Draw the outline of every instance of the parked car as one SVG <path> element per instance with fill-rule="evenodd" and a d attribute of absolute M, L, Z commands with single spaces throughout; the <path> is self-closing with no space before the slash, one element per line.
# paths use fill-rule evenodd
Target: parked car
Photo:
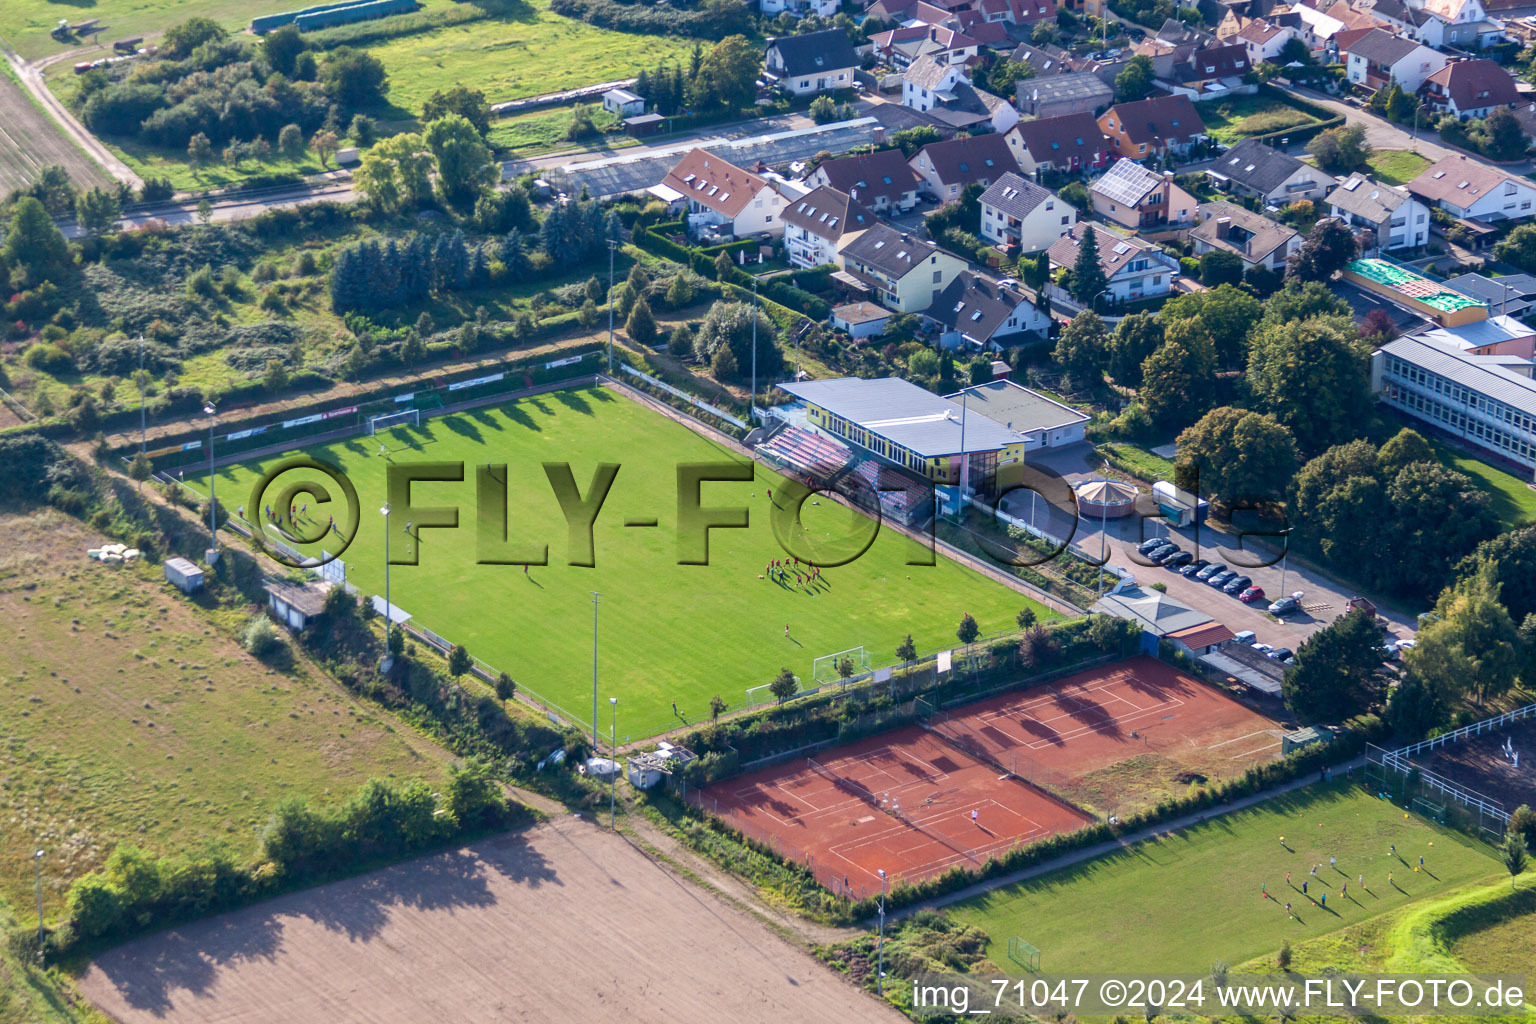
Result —
<path fill-rule="evenodd" d="M 1251 586 L 1239 593 L 1239 600 L 1245 603 L 1250 604 L 1264 599 L 1265 593 L 1262 587 L 1258 586 Z"/>
<path fill-rule="evenodd" d="M 1172 543 L 1166 543 L 1146 553 L 1147 559 L 1157 565 L 1160 559 L 1170 555 L 1180 550 L 1179 545 Z"/>
<path fill-rule="evenodd" d="M 1262 642 L 1250 644 L 1253 650 L 1266 654 L 1274 650 L 1273 646 Z"/>
<path fill-rule="evenodd" d="M 1238 576 L 1227 582 L 1223 587 L 1223 591 L 1230 595 L 1235 595 L 1249 587 L 1252 581 L 1250 577 L 1244 576 Z"/>
<path fill-rule="evenodd" d="M 1171 543 L 1165 537 L 1154 537 L 1141 542 L 1137 547 L 1137 553 L 1146 554 L 1158 547 Z"/>
<path fill-rule="evenodd" d="M 1268 606 L 1269 613 L 1276 616 L 1282 616 L 1300 610 L 1300 596 L 1299 592 L 1290 596 L 1279 599 Z"/>
<path fill-rule="evenodd" d="M 1178 571 L 1183 575 L 1187 577 L 1192 577 L 1211 563 L 1205 559 L 1196 559 L 1188 564 L 1181 567 Z"/>
<path fill-rule="evenodd" d="M 1164 567 L 1176 570 L 1191 563 L 1194 556 L 1188 552 L 1178 551 L 1161 563 Z"/>
<path fill-rule="evenodd" d="M 1205 582 L 1211 587 L 1220 588 L 1238 575 L 1235 571 L 1227 570 L 1209 577 Z"/>
<path fill-rule="evenodd" d="M 1228 569 L 1224 564 L 1213 562 L 1197 573 L 1195 578 L 1203 581 L 1207 581 L 1213 576 Z"/>
<path fill-rule="evenodd" d="M 1279 647 L 1267 652 L 1267 656 L 1276 660 L 1285 661 L 1292 658 L 1294 653 L 1290 648 L 1284 647 Z"/>
<path fill-rule="evenodd" d="M 1400 654 L 1405 651 L 1413 649 L 1416 645 L 1416 639 L 1409 638 L 1396 641 L 1395 646 L 1397 650 Z"/>

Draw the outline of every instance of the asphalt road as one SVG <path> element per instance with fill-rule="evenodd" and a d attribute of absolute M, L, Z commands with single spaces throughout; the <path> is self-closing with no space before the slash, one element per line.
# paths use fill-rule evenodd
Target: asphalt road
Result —
<path fill-rule="evenodd" d="M 309 184 L 254 190 L 210 200 L 211 213 L 209 219 L 211 223 L 229 223 L 250 219 L 270 210 L 327 202 L 353 202 L 357 195 L 346 172 L 332 172 L 334 176 Z M 121 229 L 133 229 L 157 220 L 172 226 L 182 226 L 198 223 L 197 201 L 174 201 L 169 203 L 133 208 L 118 220 Z M 79 237 L 83 232 L 71 219 L 60 222 L 60 228 L 67 238 Z"/>

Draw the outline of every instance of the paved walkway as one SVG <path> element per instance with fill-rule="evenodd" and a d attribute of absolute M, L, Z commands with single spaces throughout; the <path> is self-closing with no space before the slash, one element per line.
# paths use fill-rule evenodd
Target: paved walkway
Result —
<path fill-rule="evenodd" d="M 1193 813 L 1066 854 L 1058 858 L 969 886 L 894 912 L 889 916 L 898 920 L 921 910 L 937 908 L 964 901 L 988 892 L 1131 847 L 1138 843 L 1163 836 L 1208 820 L 1256 805 L 1314 784 L 1317 780 L 1308 775 L 1280 786 L 1213 808 Z M 1335 773 L 1348 768 L 1364 769 L 1365 759 L 1363 755 L 1332 768 Z"/>

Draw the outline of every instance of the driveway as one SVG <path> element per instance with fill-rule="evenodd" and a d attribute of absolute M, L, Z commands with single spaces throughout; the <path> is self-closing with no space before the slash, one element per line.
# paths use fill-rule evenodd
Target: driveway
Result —
<path fill-rule="evenodd" d="M 1301 559 L 1288 557 L 1270 566 L 1248 567 L 1269 559 L 1250 542 L 1244 551 L 1236 536 L 1207 526 L 1174 529 L 1157 515 L 1147 495 L 1148 519 L 1134 516 L 1107 521 L 1107 539 L 1098 520 L 1086 517 L 1078 521 L 1072 547 L 1096 560 L 1106 550 L 1109 565 L 1128 571 L 1144 589 L 1161 582 L 1169 595 L 1182 603 L 1202 611 L 1237 632 L 1252 630 L 1263 642 L 1294 648 L 1343 612 L 1354 591 Z M 1160 567 L 1148 564 L 1134 551 L 1138 542 L 1156 536 L 1167 536 L 1196 557 L 1222 563 L 1249 577 L 1266 591 L 1267 599 L 1249 606 L 1215 588 Z M 1057 472 L 1072 484 L 1102 477 L 1091 447 L 1081 443 L 1062 450 L 1030 453 L 1027 463 Z M 1066 536 L 1073 526 L 1072 519 L 1037 499 L 1035 526 L 1057 536 Z M 1303 592 L 1302 610 L 1281 620 L 1267 614 L 1267 602 L 1296 591 Z M 1382 609 L 1395 636 L 1412 637 L 1416 624 L 1411 616 Z M 1012 503 L 1010 510 L 1029 520 L 1028 495 Z"/>

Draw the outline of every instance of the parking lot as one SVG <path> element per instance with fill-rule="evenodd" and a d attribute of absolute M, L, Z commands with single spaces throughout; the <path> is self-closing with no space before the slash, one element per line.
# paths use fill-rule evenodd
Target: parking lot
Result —
<path fill-rule="evenodd" d="M 1287 557 L 1271 565 L 1258 565 L 1271 557 L 1255 549 L 1251 540 L 1244 551 L 1236 537 L 1206 526 L 1175 529 L 1161 519 L 1133 516 L 1107 520 L 1107 539 L 1098 520 L 1084 518 L 1077 523 L 1071 546 L 1096 560 L 1104 549 L 1109 565 L 1129 572 L 1144 589 L 1161 582 L 1170 596 L 1209 615 L 1236 632 L 1252 630 L 1261 642 L 1295 648 L 1314 632 L 1343 613 L 1354 592 L 1296 557 Z M 1265 591 L 1266 599 L 1248 605 L 1204 583 L 1150 563 L 1135 551 L 1137 543 L 1155 536 L 1166 536 L 1195 557 L 1222 563 L 1248 577 Z M 1101 477 L 1101 470 L 1091 464 L 1092 449 L 1084 444 L 1057 451 L 1030 453 L 1028 463 L 1049 468 L 1073 484 Z M 1071 518 L 1041 501 L 1035 501 L 1035 526 L 1059 537 L 1073 530 Z M 1278 619 L 1266 612 L 1269 602 L 1299 590 L 1303 594 L 1300 610 Z M 1403 639 L 1413 635 L 1415 623 L 1409 616 L 1383 609 L 1380 613 L 1389 620 L 1392 634 Z M 1031 503 L 1027 496 L 1010 504 L 1010 511 L 1028 521 Z M 1143 496 L 1150 516 L 1156 512 L 1148 494 Z"/>

